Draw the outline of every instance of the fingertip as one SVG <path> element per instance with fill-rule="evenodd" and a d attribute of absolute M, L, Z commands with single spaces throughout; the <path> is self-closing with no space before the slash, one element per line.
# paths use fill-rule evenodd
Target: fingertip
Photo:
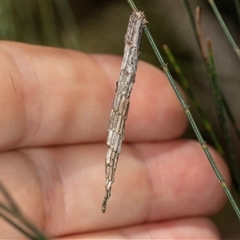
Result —
<path fill-rule="evenodd" d="M 150 184 L 153 197 L 147 219 L 158 219 L 160 215 L 163 219 L 167 219 L 177 217 L 204 215 L 208 216 L 217 213 L 223 206 L 226 202 L 226 196 L 217 177 L 212 168 L 201 146 L 197 141 L 189 140 L 179 140 L 175 141 L 170 141 L 152 144 L 138 145 L 134 145 L 138 150 L 141 157 L 146 164 L 149 173 Z M 215 161 L 226 180 L 228 185 L 230 179 L 228 169 L 222 158 L 210 147 L 210 151 Z"/>

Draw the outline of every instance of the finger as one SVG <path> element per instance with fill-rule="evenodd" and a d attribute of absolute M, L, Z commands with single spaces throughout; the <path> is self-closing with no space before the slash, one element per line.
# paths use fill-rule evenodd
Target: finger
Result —
<path fill-rule="evenodd" d="M 219 233 L 216 227 L 210 220 L 202 218 L 191 218 L 189 219 L 183 219 L 164 222 L 160 223 L 150 224 L 144 224 L 136 226 L 98 232 L 82 234 L 73 235 L 61 238 L 59 239 L 122 239 L 182 239 L 220 239 Z"/>
<path fill-rule="evenodd" d="M 126 126 L 126 141 L 140 141 L 167 140 L 178 137 L 183 133 L 187 125 L 187 118 L 175 95 L 173 90 L 168 81 L 164 73 L 155 67 L 147 63 L 139 61 L 139 66 L 137 71 L 136 82 L 133 89 L 130 101 L 130 108 Z M 117 79 L 119 74 L 119 67 L 121 63 L 121 58 L 117 58 L 113 56 L 99 55 L 95 55 L 94 57 L 105 71 L 109 79 Z M 114 78 L 112 68 L 116 74 Z M 115 87 L 115 80 L 114 82 L 114 89 Z"/>
<path fill-rule="evenodd" d="M 39 146 L 53 144 L 64 144 L 84 142 L 94 142 L 105 141 L 109 116 L 113 101 L 116 83 L 120 72 L 121 58 L 110 56 L 94 56 L 72 51 L 44 47 L 40 47 L 17 43 L 1 42 L 0 49 L 0 85 L 0 109 L 2 113 L 0 117 L 0 130 L 1 134 L 0 149 L 6 149 L 27 146 Z M 126 141 L 142 141 L 171 139 L 180 135 L 186 127 L 186 118 L 163 73 L 151 65 L 140 62 L 133 94 L 127 125 L 126 136 Z"/>
<path fill-rule="evenodd" d="M 90 144 L 77 146 L 27 149 L 16 152 L 9 152 L 0 154 L 0 179 L 8 188 L 23 210 L 30 219 L 52 236 L 56 236 L 100 230 L 138 224 L 145 222 L 162 221 L 178 218 L 208 215 L 216 213 L 225 203 L 226 198 L 217 180 L 198 143 L 191 141 L 178 141 L 165 143 L 125 145 L 123 150 L 116 174 L 115 182 L 105 215 L 101 211 L 101 205 L 104 194 L 104 175 L 103 177 L 104 167 L 100 159 L 104 158 L 106 147 L 102 144 Z M 226 166 L 218 155 L 212 151 L 215 159 L 225 178 L 229 181 L 229 176 Z M 0 223 L 0 232 L 7 231 L 4 225 Z"/>

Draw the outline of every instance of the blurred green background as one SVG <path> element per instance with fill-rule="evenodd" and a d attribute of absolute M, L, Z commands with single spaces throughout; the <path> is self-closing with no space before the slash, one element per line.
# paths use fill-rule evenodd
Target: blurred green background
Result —
<path fill-rule="evenodd" d="M 123 55 L 124 37 L 129 16 L 133 12 L 125 0 L 73 0 L 69 1 L 63 0 L 27 0 L 7 0 L 0 2 L 0 39 L 19 41 L 33 44 L 62 47 L 92 53 L 112 54 Z M 136 0 L 135 2 L 140 11 L 144 11 L 148 21 L 148 26 L 161 52 L 163 44 L 168 44 L 189 80 L 191 87 L 212 123 L 218 137 L 222 139 L 211 94 L 210 86 L 203 62 L 193 32 L 185 7 L 181 0 L 150 0 L 146 1 Z M 203 35 L 212 39 L 213 47 L 222 88 L 233 113 L 236 119 L 240 119 L 239 103 L 237 99 L 240 90 L 239 77 L 240 71 L 239 62 L 216 19 L 206 1 L 195 1 L 190 1 L 193 12 L 197 4 L 202 10 L 202 27 Z M 238 220 L 228 203 L 221 213 L 213 218 L 221 232 L 223 239 L 240 239 L 240 226 Z M 236 41 L 239 42 L 239 22 L 236 10 L 232 0 L 218 0 L 217 5 Z M 141 59 L 157 66 L 159 65 L 150 45 L 144 35 L 141 51 Z M 191 108 L 200 129 L 208 143 L 211 143 L 195 110 Z M 237 156 L 240 156 L 239 144 L 233 134 Z M 194 137 L 190 127 L 183 137 Z M 240 198 L 234 193 L 240 207 Z"/>

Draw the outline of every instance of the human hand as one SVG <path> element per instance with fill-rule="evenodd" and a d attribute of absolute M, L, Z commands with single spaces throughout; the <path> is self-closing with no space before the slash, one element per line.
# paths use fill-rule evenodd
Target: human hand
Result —
<path fill-rule="evenodd" d="M 219 211 L 225 202 L 225 196 L 199 144 L 192 140 L 181 140 L 177 139 L 185 129 L 187 124 L 186 117 L 164 74 L 156 68 L 144 62 L 139 62 L 136 80 L 130 101 L 130 108 L 126 126 L 125 140 L 120 157 L 110 200 L 105 215 L 101 211 L 101 205 L 105 192 L 105 163 L 107 128 L 117 80 L 120 72 L 121 58 L 107 55 L 89 55 L 78 52 L 6 42 L 0 42 L 0 107 L 1 111 L 0 120 L 0 178 L 27 217 L 42 230 L 54 238 L 83 239 L 211 239 L 220 237 L 213 223 L 206 217 Z M 2 238 L 16 238 L 21 236 L 14 228 L 1 220 L 0 231 Z M 229 175 L 226 166 L 217 154 L 211 149 L 214 157 L 228 183 Z"/>

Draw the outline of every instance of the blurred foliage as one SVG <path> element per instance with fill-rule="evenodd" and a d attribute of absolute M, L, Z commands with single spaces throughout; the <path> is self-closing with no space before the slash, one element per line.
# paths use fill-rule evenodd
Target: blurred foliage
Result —
<path fill-rule="evenodd" d="M 97 53 L 122 55 L 124 43 L 123 42 L 128 20 L 131 10 L 126 1 L 120 0 L 73 0 L 69 1 L 49 0 L 44 1 L 40 0 L 8 0 L 0 2 L 0 39 L 5 40 L 11 40 L 40 45 L 53 46 Z M 158 0 L 154 1 L 135 0 L 136 4 L 140 10 L 144 11 L 148 21 L 148 26 L 159 48 L 165 43 L 169 45 L 182 70 L 189 81 L 191 88 L 209 119 L 222 145 L 224 144 L 211 93 L 211 89 L 199 49 L 185 7 L 181 0 L 171 1 Z M 222 91 L 236 119 L 240 119 L 239 105 L 235 97 L 239 95 L 239 78 L 240 70 L 238 60 L 226 38 L 223 34 L 220 26 L 206 1 L 198 0 L 189 2 L 193 11 L 198 4 L 202 10 L 202 27 L 203 35 L 211 38 L 213 45 L 215 60 Z M 239 43 L 239 18 L 235 5 L 236 1 L 218 0 L 217 5 L 235 40 Z M 235 218 L 233 212 L 231 224 L 226 224 L 228 219 L 224 221 L 224 216 L 228 218 L 229 211 L 227 206 L 223 214 L 216 220 L 222 232 L 224 238 L 240 237 L 238 230 L 238 223 L 234 226 Z M 141 52 L 141 59 L 151 63 L 158 67 L 158 63 L 149 43 L 144 36 Z M 207 142 L 212 143 L 199 117 L 197 123 Z M 240 153 L 239 142 L 232 132 L 233 146 L 239 160 Z M 193 136 L 192 131 L 189 129 L 184 136 Z M 192 108 L 193 114 L 197 116 L 194 108 Z"/>

